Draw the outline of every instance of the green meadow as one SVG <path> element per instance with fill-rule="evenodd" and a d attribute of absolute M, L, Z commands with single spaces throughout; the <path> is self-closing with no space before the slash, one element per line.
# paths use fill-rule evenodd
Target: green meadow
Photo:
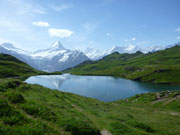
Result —
<path fill-rule="evenodd" d="M 15 79 L 7 79 L 0 82 L 0 131 L 1 135 L 112 135 L 153 135 L 176 135 L 180 134 L 180 92 L 175 91 L 171 92 L 166 91 L 159 93 L 152 93 L 137 95 L 133 97 L 126 99 L 108 103 L 101 102 L 97 100 L 72 94 L 49 89 L 38 85 L 31 85 Z"/>

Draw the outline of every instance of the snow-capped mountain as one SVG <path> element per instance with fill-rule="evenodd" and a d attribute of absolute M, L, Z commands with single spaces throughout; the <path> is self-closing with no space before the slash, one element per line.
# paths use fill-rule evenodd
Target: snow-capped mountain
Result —
<path fill-rule="evenodd" d="M 84 61 L 89 59 L 83 52 L 76 50 L 71 50 L 64 48 L 62 44 L 58 41 L 56 41 L 56 42 L 52 44 L 50 48 L 44 50 L 40 50 L 33 52 L 29 52 L 15 47 L 11 44 L 9 43 L 5 43 L 1 45 L 0 46 L 0 53 L 10 54 L 10 55 L 14 56 L 33 67 L 39 70 L 47 71 L 51 72 L 56 71 L 61 71 L 67 68 L 73 67 L 74 66 Z"/>
<path fill-rule="evenodd" d="M 129 44 L 131 45 L 119 46 L 115 46 L 110 49 L 104 50 L 98 50 L 93 48 L 89 48 L 89 46 L 84 52 L 90 59 L 95 60 L 101 59 L 102 57 L 106 56 L 115 52 L 124 53 L 134 53 L 138 51 L 140 51 L 144 53 L 153 52 L 160 50 L 162 50 L 173 46 L 175 45 L 161 46 L 153 46 L 145 47 L 141 47 L 134 45 L 133 45 Z M 178 43 L 174 45 L 180 44 Z"/>
<path fill-rule="evenodd" d="M 115 52 L 124 53 L 134 53 L 139 50 L 140 50 L 137 46 L 131 45 L 127 45 L 129 46 L 115 46 L 110 49 L 104 50 L 98 50 L 91 48 L 88 47 L 84 52 L 90 59 L 95 60 L 101 59 L 103 57 Z"/>
<path fill-rule="evenodd" d="M 97 60 L 101 58 L 106 55 L 104 51 L 102 50 L 100 50 L 88 47 L 84 52 L 86 55 L 87 56 L 91 59 L 93 60 Z M 107 53 L 107 55 L 108 55 L 108 54 Z"/>
<path fill-rule="evenodd" d="M 60 54 L 58 53 L 63 53 L 68 49 L 65 49 L 60 41 L 57 41 L 53 43 L 50 48 L 42 50 L 35 51 L 32 55 L 34 57 L 45 57 L 49 59 L 53 58 L 54 56 Z"/>
<path fill-rule="evenodd" d="M 83 52 L 82 52 L 78 50 L 73 50 L 67 49 L 63 46 L 61 42 L 57 41 L 56 42 L 52 44 L 49 48 L 42 50 L 40 50 L 33 52 L 26 51 L 15 47 L 11 44 L 9 43 L 5 43 L 0 45 L 0 53 L 10 54 L 10 55 L 14 56 L 22 61 L 39 70 L 51 72 L 56 71 L 61 71 L 65 69 L 73 67 L 85 61 L 90 59 L 93 60 L 97 60 L 102 58 L 103 57 L 115 52 L 124 53 L 134 53 L 138 51 L 140 51 L 144 53 L 153 52 L 160 50 L 162 50 L 176 45 L 180 45 L 180 43 L 177 43 L 173 45 L 163 46 L 153 46 L 145 47 L 143 48 L 135 45 L 115 46 L 110 49 L 105 50 L 101 50 L 90 48 L 89 47 Z"/>

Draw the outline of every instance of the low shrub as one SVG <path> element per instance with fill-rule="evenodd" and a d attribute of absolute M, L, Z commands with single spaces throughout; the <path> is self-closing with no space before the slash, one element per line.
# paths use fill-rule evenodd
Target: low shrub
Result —
<path fill-rule="evenodd" d="M 143 123 L 138 123 L 134 126 L 137 128 L 139 128 L 145 130 L 147 132 L 152 133 L 156 131 L 149 126 Z"/>
<path fill-rule="evenodd" d="M 5 88 L 1 85 L 0 86 L 0 92 L 5 92 Z"/>
<path fill-rule="evenodd" d="M 7 97 L 8 101 L 14 104 L 21 103 L 25 103 L 25 100 L 23 96 L 18 92 L 11 91 L 9 92 L 8 92 L 4 95 Z"/>
<path fill-rule="evenodd" d="M 4 124 L 12 126 L 17 125 L 22 125 L 26 123 L 27 123 L 27 119 L 22 115 L 19 113 L 15 114 L 17 115 L 12 115 L 8 117 L 3 117 L 3 119 L 2 119 Z"/>
<path fill-rule="evenodd" d="M 6 100 L 5 102 L 5 99 L 1 99 L 0 97 L 0 117 L 7 116 L 9 116 L 13 115 L 17 113 L 17 111 L 8 104 Z"/>
<path fill-rule="evenodd" d="M 31 89 L 33 88 L 29 85 L 27 84 L 24 84 L 20 85 L 17 89 L 19 90 L 17 91 L 22 91 L 23 92 Z"/>

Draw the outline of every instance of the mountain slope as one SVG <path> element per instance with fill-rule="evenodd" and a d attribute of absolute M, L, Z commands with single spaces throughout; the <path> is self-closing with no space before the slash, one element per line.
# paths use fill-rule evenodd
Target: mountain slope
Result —
<path fill-rule="evenodd" d="M 5 54 L 0 54 L 0 78 L 15 77 L 25 76 L 38 74 L 43 73 L 34 69 L 28 65 L 22 62 L 16 58 L 12 56 Z"/>
<path fill-rule="evenodd" d="M 3 135 L 52 135 L 176 135 L 180 134 L 179 126 L 180 116 L 180 110 L 179 106 L 180 102 L 180 92 L 171 92 L 151 93 L 139 95 L 126 99 L 110 103 L 101 102 L 97 100 L 55 90 L 48 89 L 38 85 L 31 85 L 17 80 L 7 79 L 0 82 L 0 134 Z"/>
<path fill-rule="evenodd" d="M 97 61 L 89 61 L 82 63 L 71 69 L 66 70 L 65 72 L 70 72 L 74 74 L 89 75 L 107 75 L 118 76 L 130 79 L 136 80 L 147 81 L 157 83 L 163 83 L 180 84 L 180 46 L 176 44 L 176 46 L 163 50 L 152 53 L 144 54 L 140 52 L 137 52 L 133 54 L 124 54 L 114 53 L 103 58 Z"/>
<path fill-rule="evenodd" d="M 72 67 L 80 63 L 89 59 L 85 54 L 79 51 L 75 50 L 71 50 L 64 48 L 62 44 L 58 41 L 56 41 L 56 42 L 52 44 L 50 48 L 43 50 L 39 50 L 35 52 L 30 52 L 19 49 L 15 47 L 11 44 L 9 43 L 5 43 L 1 45 L 0 46 L 0 53 L 3 53 L 11 55 L 17 58 L 31 66 L 38 70 L 51 72 L 64 70 L 64 69 Z"/>

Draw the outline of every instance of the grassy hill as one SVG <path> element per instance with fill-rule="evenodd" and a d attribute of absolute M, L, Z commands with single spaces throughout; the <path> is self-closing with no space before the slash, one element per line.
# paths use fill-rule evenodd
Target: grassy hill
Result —
<path fill-rule="evenodd" d="M 52 73 L 48 73 L 36 70 L 28 65 L 24 63 L 16 58 L 10 55 L 6 54 L 0 54 L 0 78 L 10 78 L 8 77 L 13 78 L 20 77 L 22 78 L 27 77 L 32 75 L 43 74 L 61 74 L 58 72 Z"/>
<path fill-rule="evenodd" d="M 37 74 L 41 73 L 41 72 L 34 69 L 28 65 L 26 64 L 14 57 L 6 54 L 0 54 L 0 78 L 15 77 L 25 76 L 30 75 Z"/>
<path fill-rule="evenodd" d="M 88 75 L 108 75 L 117 76 L 134 80 L 147 81 L 147 82 L 160 83 L 176 84 L 180 84 L 180 46 L 177 45 L 177 46 L 156 52 L 152 53 L 144 54 L 140 52 L 137 52 L 133 54 L 124 54 L 114 53 L 105 57 L 100 60 L 96 61 L 87 61 L 78 65 L 75 67 L 71 69 L 66 70 L 63 72 L 69 72 L 73 74 Z"/>
<path fill-rule="evenodd" d="M 0 82 L 0 134 L 3 135 L 133 135 L 176 135 L 180 134 L 180 92 L 171 92 L 151 93 L 139 95 L 126 99 L 110 103 L 106 103 L 90 98 L 88 98 L 69 93 L 62 92 L 55 90 L 51 90 L 38 85 L 32 85 L 13 79 L 7 79 Z"/>
<path fill-rule="evenodd" d="M 94 99 L 80 96 L 73 94 L 50 89 L 37 85 L 28 84 L 18 79 L 14 78 L 44 73 L 36 70 L 24 63 L 11 56 L 2 54 L 0 56 L 0 78 L 4 78 L 0 80 L 0 135 L 133 135 L 176 135 L 180 134 L 179 125 L 180 127 L 180 92 L 174 91 L 170 92 L 166 91 L 159 93 L 150 93 L 138 95 L 130 98 L 109 103 L 105 103 Z M 133 57 L 140 58 L 143 54 L 138 52 L 138 53 L 130 55 L 126 54 L 122 54 L 128 59 L 133 59 Z M 105 59 L 119 58 L 119 54 L 115 53 L 104 58 Z M 85 62 L 89 64 L 93 62 Z M 117 63 L 112 62 L 112 65 Z"/>

